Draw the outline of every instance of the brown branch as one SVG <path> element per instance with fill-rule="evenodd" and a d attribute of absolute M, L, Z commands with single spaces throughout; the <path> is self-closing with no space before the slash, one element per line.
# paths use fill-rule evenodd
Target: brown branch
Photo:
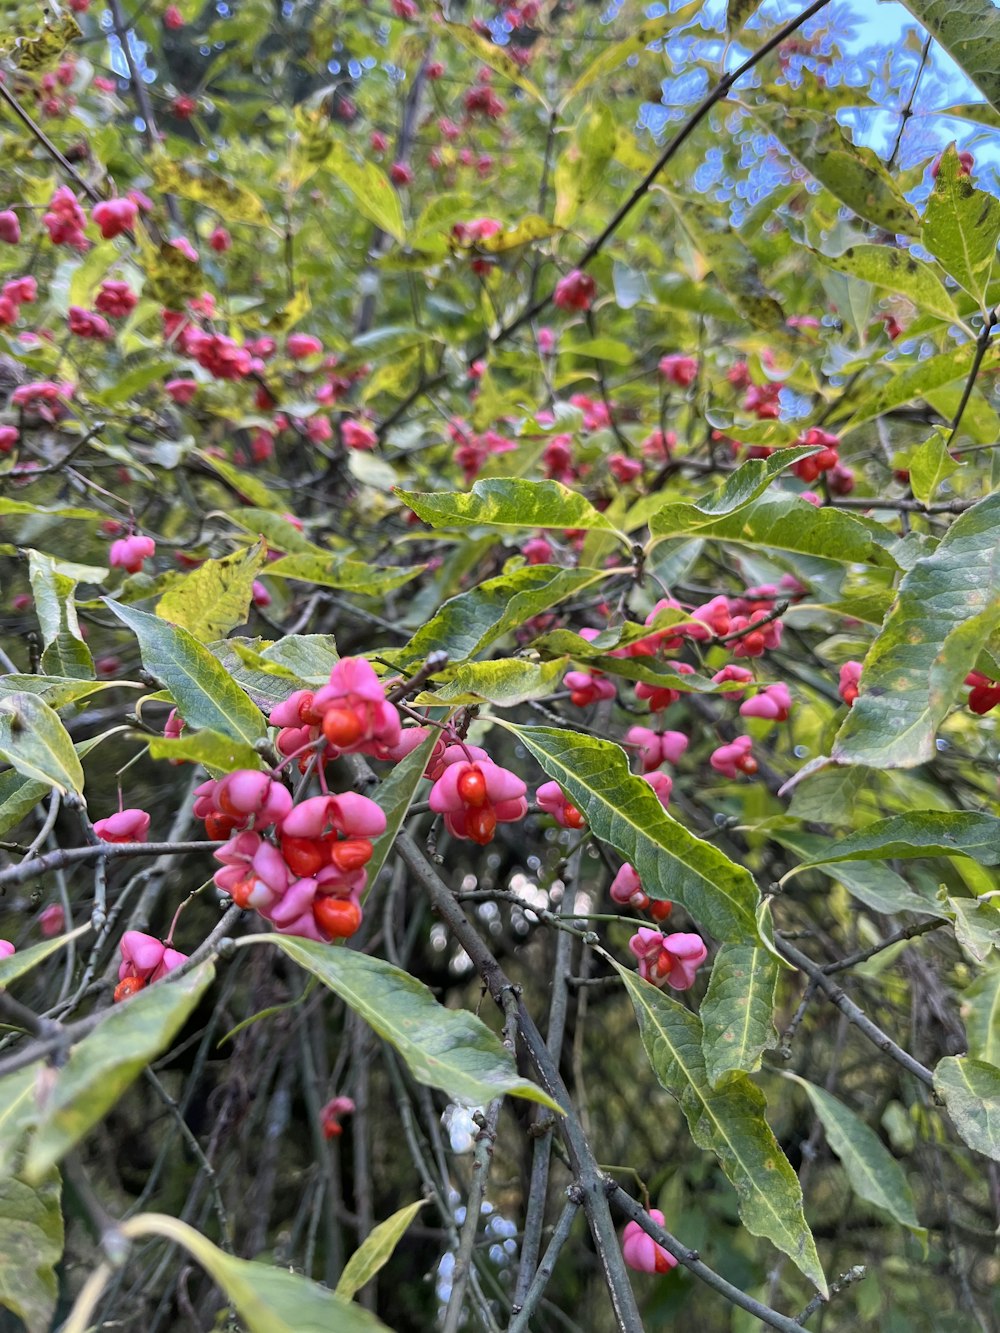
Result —
<path fill-rule="evenodd" d="M 146 856 L 177 855 L 212 851 L 224 844 L 216 841 L 198 841 L 186 843 L 101 843 L 90 846 L 57 850 L 21 863 L 0 872 L 0 890 L 11 884 L 18 884 L 51 871 L 65 868 L 71 865 L 109 858 Z"/>
<path fill-rule="evenodd" d="M 815 963 L 776 932 L 775 941 L 777 948 L 791 963 L 807 974 L 818 990 L 839 1009 L 844 1016 L 878 1048 L 928 1087 L 933 1087 L 934 1080 L 932 1072 L 899 1046 L 852 1001 L 838 984 L 829 977 L 822 966 Z"/>

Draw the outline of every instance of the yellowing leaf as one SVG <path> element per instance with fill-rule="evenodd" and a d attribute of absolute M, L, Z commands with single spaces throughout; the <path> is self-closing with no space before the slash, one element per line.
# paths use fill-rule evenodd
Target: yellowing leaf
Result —
<path fill-rule="evenodd" d="M 225 637 L 234 627 L 247 623 L 254 581 L 266 562 L 266 550 L 263 542 L 259 541 L 252 546 L 222 558 L 207 560 L 173 584 L 157 603 L 156 612 L 159 617 L 185 629 L 200 641 L 205 642 Z"/>
<path fill-rule="evenodd" d="M 349 1260 L 342 1273 L 336 1288 L 336 1294 L 349 1301 L 385 1265 L 402 1236 L 425 1204 L 426 1200 L 419 1200 L 395 1212 L 390 1218 L 376 1226 Z"/>
<path fill-rule="evenodd" d="M 447 31 L 479 60 L 502 75 L 547 108 L 548 104 L 540 89 L 525 75 L 515 61 L 502 48 L 465 25 L 449 22 L 446 27 Z"/>
<path fill-rule="evenodd" d="M 268 213 L 262 201 L 249 189 L 218 174 L 199 168 L 197 173 L 175 159 L 156 154 L 151 158 L 150 163 L 156 185 L 161 191 L 205 205 L 227 221 L 260 224 L 268 223 Z"/>

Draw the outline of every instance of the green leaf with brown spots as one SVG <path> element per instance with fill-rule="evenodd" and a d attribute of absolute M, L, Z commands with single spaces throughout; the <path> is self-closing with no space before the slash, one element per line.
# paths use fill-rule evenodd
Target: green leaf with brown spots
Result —
<path fill-rule="evenodd" d="M 922 244 L 935 256 L 942 266 L 985 310 L 987 292 L 1000 239 L 1000 202 L 995 195 L 976 189 L 968 175 L 961 173 L 957 151 L 953 143 L 942 155 L 938 175 L 923 217 Z"/>
<path fill-rule="evenodd" d="M 994 108 L 1000 111 L 1000 11 L 992 0 L 902 0 L 906 7 L 941 45 L 959 67 L 985 95 Z"/>
<path fill-rule="evenodd" d="M 779 140 L 791 155 L 838 199 L 862 218 L 891 233 L 915 236 L 919 234 L 919 221 L 913 208 L 903 196 L 878 156 L 870 149 L 851 143 L 832 115 L 799 107 L 768 103 L 749 107 L 754 117 Z"/>
<path fill-rule="evenodd" d="M 881 290 L 903 295 L 913 302 L 919 313 L 929 313 L 951 322 L 958 318 L 954 302 L 932 265 L 913 256 L 904 248 L 890 245 L 858 244 L 850 247 L 837 256 L 830 256 L 817 251 L 812 252 L 821 263 L 850 277 L 862 280 Z"/>
<path fill-rule="evenodd" d="M 831 753 L 835 762 L 888 768 L 912 767 L 933 758 L 938 727 L 954 703 L 965 678 L 1000 623 L 1000 491 L 987 497 L 956 519 L 933 553 L 916 561 L 903 578 L 895 601 L 863 664 L 860 693 L 838 733 Z"/>

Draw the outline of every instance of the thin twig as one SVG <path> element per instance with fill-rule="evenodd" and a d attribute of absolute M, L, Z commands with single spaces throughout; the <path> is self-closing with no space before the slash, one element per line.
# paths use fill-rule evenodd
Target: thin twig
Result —
<path fill-rule="evenodd" d="M 84 847 L 63 849 L 28 860 L 0 872 L 0 889 L 76 864 L 99 860 L 125 857 L 179 855 L 212 851 L 224 844 L 214 841 L 199 841 L 186 843 L 100 843 Z"/>
<path fill-rule="evenodd" d="M 776 932 L 775 941 L 778 949 L 790 961 L 807 974 L 815 985 L 845 1016 L 858 1029 L 878 1048 L 926 1085 L 933 1088 L 933 1073 L 899 1046 L 852 1001 L 837 983 L 827 976 L 822 966 L 815 963 Z"/>
<path fill-rule="evenodd" d="M 5 83 L 0 80 L 0 97 L 25 125 L 46 151 L 77 186 L 94 203 L 100 202 L 103 196 L 81 176 L 24 108 Z"/>

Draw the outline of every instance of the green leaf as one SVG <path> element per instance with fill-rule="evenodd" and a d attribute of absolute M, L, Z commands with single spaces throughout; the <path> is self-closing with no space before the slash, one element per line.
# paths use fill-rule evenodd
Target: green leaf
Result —
<path fill-rule="evenodd" d="M 324 165 L 351 193 L 360 213 L 401 244 L 405 241 L 405 228 L 400 197 L 385 173 L 372 160 L 358 161 L 344 143 L 334 141 L 329 146 Z"/>
<path fill-rule="evenodd" d="M 64 1233 L 61 1205 L 61 1182 L 58 1173 L 54 1173 L 34 1187 L 15 1177 L 0 1179 L 0 1305 L 17 1316 L 31 1333 L 42 1333 L 50 1328 L 56 1305 L 59 1286 L 55 1269 L 63 1255 Z"/>
<path fill-rule="evenodd" d="M 264 649 L 261 655 L 263 661 L 293 670 L 298 677 L 308 680 L 321 680 L 325 683 L 328 679 L 331 671 L 339 659 L 334 634 L 289 634 Z"/>
<path fill-rule="evenodd" d="M 1000 911 L 994 898 L 969 898 L 939 892 L 939 898 L 946 904 L 953 921 L 955 936 L 958 942 L 976 962 L 982 964 L 992 957 L 994 948 L 1000 947 Z"/>
<path fill-rule="evenodd" d="M 731 34 L 737 33 L 758 8 L 761 0 L 728 0 L 726 20 L 727 31 Z"/>
<path fill-rule="evenodd" d="M 825 1296 L 828 1289 L 812 1236 L 804 1217 L 802 1195 L 798 1180 L 767 1123 L 765 1097 L 743 1072 L 732 1073 L 716 1090 L 709 1083 L 704 1061 L 702 1024 L 699 1017 L 627 969 L 615 964 L 632 1000 L 645 1050 L 659 1083 L 681 1104 L 696 1146 L 714 1152 L 737 1193 L 741 1221 L 752 1235 L 766 1237 L 788 1256 Z"/>
<path fill-rule="evenodd" d="M 971 369 L 976 352 L 975 345 L 970 342 L 946 352 L 909 364 L 873 391 L 860 398 L 846 398 L 842 411 L 837 411 L 836 421 L 851 416 L 844 429 L 845 433 L 929 393 L 967 377 Z M 983 372 L 995 371 L 1000 362 L 995 350 L 988 349 L 983 361 Z"/>
<path fill-rule="evenodd" d="M 4 1177 L 15 1167 L 22 1142 L 29 1129 L 35 1124 L 39 1113 L 39 1098 L 42 1087 L 38 1066 L 32 1065 L 4 1076 L 0 1081 L 0 1178 Z"/>
<path fill-rule="evenodd" d="M 467 26 L 452 22 L 446 22 L 446 31 L 470 52 L 475 58 L 502 75 L 509 81 L 519 87 L 544 107 L 548 108 L 547 100 L 541 91 L 523 72 L 518 64 L 504 49 Z"/>
<path fill-rule="evenodd" d="M 616 43 L 611 43 L 591 62 L 565 95 L 559 105 L 560 112 L 573 99 L 597 81 L 626 62 L 641 54 L 652 44 L 658 41 L 672 30 L 689 22 L 702 8 L 701 0 L 691 0 L 677 10 L 646 21 L 635 26 L 629 36 Z"/>
<path fill-rule="evenodd" d="M 154 1214 L 141 1214 L 128 1220 L 124 1228 L 131 1238 L 153 1234 L 183 1246 L 208 1273 L 231 1301 L 249 1333 L 390 1333 L 374 1315 L 315 1282 L 295 1272 L 260 1262 L 243 1260 L 223 1252 L 193 1228 L 176 1218 Z"/>
<path fill-rule="evenodd" d="M 751 459 L 742 464 L 728 477 L 723 485 L 711 494 L 688 505 L 663 500 L 662 496 L 656 494 L 642 497 L 628 510 L 624 524 L 625 530 L 629 532 L 646 524 L 656 513 L 669 508 L 671 512 L 696 511 L 707 518 L 719 518 L 736 512 L 764 494 L 774 479 L 791 468 L 798 460 L 819 452 L 820 447 L 783 447 L 766 459 Z M 692 514 L 686 521 L 697 523 Z"/>
<path fill-rule="evenodd" d="M 403 648 L 382 656 L 402 666 L 423 662 L 431 651 L 444 651 L 456 665 L 475 656 L 489 645 L 536 615 L 550 610 L 559 603 L 606 578 L 604 571 L 589 569 L 565 569 L 550 565 L 533 565 L 503 574 L 445 602 L 436 615 L 415 634 Z"/>
<path fill-rule="evenodd" d="M 831 766 L 794 788 L 787 814 L 801 821 L 850 826 L 855 822 L 858 798 L 871 781 L 871 775 L 861 766 L 846 768 Z"/>
<path fill-rule="evenodd" d="M 985 95 L 994 108 L 1000 111 L 1000 13 L 991 0 L 902 0 L 906 7 L 951 56 L 959 67 Z"/>
<path fill-rule="evenodd" d="M 931 501 L 941 482 L 959 470 L 959 465 L 949 452 L 941 435 L 936 433 L 910 453 L 907 464 L 910 475 L 910 484 L 915 498 L 925 505 Z"/>
<path fill-rule="evenodd" d="M 256 534 L 265 538 L 268 546 L 278 551 L 288 553 L 301 553 L 308 552 L 318 555 L 327 553 L 308 540 L 298 528 L 283 515 L 255 507 L 245 507 L 227 516 L 250 534 Z"/>
<path fill-rule="evenodd" d="M 41 942 L 26 949 L 20 950 L 6 958 L 0 960 L 0 989 L 7 987 L 12 981 L 27 973 L 63 947 L 69 942 L 88 932 L 91 928 L 89 922 L 69 932 Z"/>
<path fill-rule="evenodd" d="M 395 494 L 420 518 L 434 527 L 470 527 L 482 525 L 515 529 L 528 528 L 597 530 L 614 533 L 617 529 L 582 494 L 555 481 L 530 481 L 513 478 L 498 478 L 477 481 L 470 492 L 439 492 L 429 493 L 407 492 L 397 488 Z"/>
<path fill-rule="evenodd" d="M 911 887 L 902 877 L 881 861 L 836 861 L 824 864 L 821 857 L 830 844 L 828 839 L 795 830 L 781 829 L 771 832 L 774 840 L 805 858 L 805 864 L 795 867 L 785 878 L 790 878 L 806 869 L 814 869 L 843 885 L 851 895 L 873 911 L 888 915 L 909 911 L 948 920 L 950 915 L 932 895 L 924 896 Z"/>
<path fill-rule="evenodd" d="M 390 1258 L 399 1241 L 425 1204 L 426 1200 L 419 1200 L 393 1213 L 391 1217 L 376 1226 L 348 1261 L 337 1283 L 336 1294 L 348 1301 L 375 1276 Z"/>
<path fill-rule="evenodd" d="M 614 153 L 617 139 L 617 129 L 611 108 L 602 102 L 589 106 L 575 127 L 571 140 L 560 156 L 553 173 L 556 201 L 553 219 L 556 226 L 566 228 L 571 224 L 580 208 L 599 188 L 606 179 L 606 171 Z M 630 363 L 633 353 L 625 346 L 626 364 Z M 562 347 L 561 352 L 572 351 L 579 356 L 581 349 Z"/>
<path fill-rule="evenodd" d="M 966 856 L 986 866 L 1000 865 L 1000 818 L 984 813 L 930 810 L 913 812 L 877 821 L 851 835 L 832 844 L 826 855 L 810 864 L 859 859 L 885 861 L 892 859 L 943 856 Z"/>
<path fill-rule="evenodd" d="M 758 895 L 752 876 L 712 844 L 696 837 L 666 813 L 648 783 L 630 773 L 626 757 L 619 745 L 578 733 L 554 728 L 521 726 L 498 720 L 530 751 L 548 777 L 557 781 L 570 800 L 584 815 L 593 834 L 616 849 L 636 870 L 650 898 L 678 900 L 705 929 L 724 941 L 746 945 L 758 939 L 754 915 Z"/>
<path fill-rule="evenodd" d="M 149 154 L 147 162 L 158 190 L 207 206 L 224 221 L 265 225 L 269 222 L 269 212 L 259 197 L 245 186 L 201 167 L 195 172 L 187 165 L 160 152 Z"/>
<path fill-rule="evenodd" d="M 9 772 L 0 773 L 0 835 L 5 834 L 21 822 L 51 789 L 48 783 L 24 777 L 19 771 L 14 770 Z"/>
<path fill-rule="evenodd" d="M 525 215 L 513 223 L 506 226 L 500 231 L 482 239 L 476 243 L 476 249 L 488 254 L 502 254 L 535 241 L 545 239 L 558 233 L 559 228 L 537 214 L 531 213 Z M 477 394 L 477 416 L 481 398 Z M 483 380 L 480 380 L 480 395 L 482 394 Z M 491 415 L 489 421 L 494 419 Z M 364 457 L 369 455 L 358 455 Z"/>
<path fill-rule="evenodd" d="M 252 598 L 254 581 L 266 563 L 266 550 L 262 540 L 252 546 L 220 559 L 208 559 L 173 584 L 157 603 L 156 613 L 161 619 L 186 630 L 202 643 L 225 637 L 231 629 L 246 623 Z"/>
<path fill-rule="evenodd" d="M 598 337 L 575 343 L 567 341 L 559 343 L 558 352 L 559 356 L 582 357 L 610 362 L 617 365 L 630 366 L 635 358 L 634 351 L 624 342 L 608 337 Z"/>
<path fill-rule="evenodd" d="M 145 741 L 148 745 L 150 756 L 155 759 L 181 760 L 198 763 L 218 773 L 226 773 L 242 769 L 259 769 L 262 763 L 261 758 L 255 748 L 230 736 L 208 729 L 189 732 L 186 728 L 180 737 L 172 738 L 136 733 L 135 738 Z"/>
<path fill-rule="evenodd" d="M 688 198 L 681 198 L 667 194 L 668 199 L 680 225 L 739 313 L 753 325 L 766 330 L 784 325 L 785 315 L 781 305 L 764 287 L 756 257 L 728 222 L 724 224 L 707 209 Z"/>
<path fill-rule="evenodd" d="M 896 1221 L 922 1235 L 926 1234 L 919 1224 L 909 1183 L 899 1163 L 891 1154 L 874 1131 L 842 1102 L 823 1089 L 794 1074 L 786 1073 L 785 1077 L 793 1081 L 805 1090 L 824 1129 L 828 1143 L 843 1165 L 852 1189 L 861 1198 L 887 1213 Z"/>
<path fill-rule="evenodd" d="M 778 961 L 766 950 L 743 944 L 723 944 L 714 961 L 708 989 L 699 1010 L 703 1028 L 703 1051 L 707 1079 L 713 1087 L 726 1075 L 734 1071 L 755 1072 L 760 1068 L 762 1053 L 778 1044 L 773 1019 L 774 1001 L 779 969 Z"/>
<path fill-rule="evenodd" d="M 961 1009 L 968 1041 L 968 1053 L 975 1058 L 995 1066 L 1000 1066 L 1000 966 L 995 964 L 984 969 L 980 974 L 961 994 Z"/>
<path fill-rule="evenodd" d="M 690 504 L 667 504 L 650 519 L 650 530 L 656 538 L 676 537 L 695 532 L 699 537 L 804 555 L 818 556 L 844 563 L 883 562 L 888 558 L 877 547 L 869 530 L 864 524 L 846 513 L 829 507 L 817 509 L 801 498 L 783 495 L 758 499 L 732 514 L 710 518 Z"/>
<path fill-rule="evenodd" d="M 36 1183 L 99 1122 L 152 1060 L 166 1050 L 214 979 L 214 964 L 208 960 L 180 978 L 155 982 L 129 999 L 113 1007 L 97 1027 L 72 1048 L 67 1062 L 60 1068 L 39 1110 L 38 1124 L 29 1144 L 24 1171 L 25 1179 Z"/>
<path fill-rule="evenodd" d="M 208 470 L 216 473 L 233 493 L 249 504 L 265 510 L 271 510 L 283 515 L 287 507 L 286 502 L 271 492 L 266 485 L 246 470 L 238 468 L 227 460 L 197 449 L 194 454 Z"/>
<path fill-rule="evenodd" d="M 934 1072 L 934 1090 L 942 1100 L 960 1136 L 969 1147 L 995 1160 L 1000 1160 L 1000 1069 L 984 1061 L 966 1057 L 949 1056 L 940 1060 Z"/>
<path fill-rule="evenodd" d="M 97 693 L 116 688 L 145 689 L 140 682 L 123 681 L 119 680 L 105 681 L 48 675 L 35 676 L 13 673 L 0 676 L 0 696 L 23 692 L 32 694 L 41 699 L 52 708 L 57 710 L 67 705 L 81 701 Z"/>
<path fill-rule="evenodd" d="M 1000 236 L 1000 201 L 992 194 L 976 189 L 967 174 L 960 174 L 960 165 L 955 145 L 951 144 L 941 157 L 938 175 L 924 214 L 921 239 L 924 247 L 936 257 L 943 268 L 986 310 L 987 293 Z"/>
<path fill-rule="evenodd" d="M 933 758 L 935 732 L 955 700 L 958 690 L 1000 620 L 1000 493 L 993 493 L 957 518 L 932 554 L 918 560 L 903 577 L 895 603 L 864 661 L 859 695 L 839 731 L 832 750 L 835 762 L 884 767 L 911 767 Z"/>
<path fill-rule="evenodd" d="M 295 553 L 286 555 L 267 566 L 268 576 L 292 579 L 322 586 L 363 593 L 372 597 L 402 586 L 422 573 L 426 565 L 383 567 L 336 555 L 314 555 L 310 553 Z"/>
<path fill-rule="evenodd" d="M 547 698 L 557 687 L 567 664 L 565 656 L 539 663 L 517 658 L 468 663 L 452 671 L 446 671 L 447 683 L 440 688 L 421 696 L 420 703 L 427 704 L 433 702 L 454 705 L 464 705 L 488 702 L 501 707 L 509 707 L 530 700 Z"/>
<path fill-rule="evenodd" d="M 251 746 L 266 735 L 266 729 L 260 711 L 234 681 L 209 650 L 184 629 L 172 626 L 155 615 L 106 599 L 107 607 L 136 634 L 145 669 L 167 688 L 187 725 L 197 729 L 204 728 L 218 732 Z"/>
<path fill-rule="evenodd" d="M 559 1111 L 559 1105 L 534 1084 L 519 1077 L 513 1059 L 490 1029 L 477 1017 L 463 1009 L 448 1009 L 439 1004 L 426 986 L 407 973 L 378 958 L 292 936 L 261 935 L 242 938 L 238 944 L 265 943 L 275 945 L 331 989 L 403 1058 L 414 1078 L 422 1084 L 442 1089 L 457 1101 L 478 1107 L 501 1095 L 521 1096 Z"/>
<path fill-rule="evenodd" d="M 919 223 L 916 213 L 900 192 L 883 164 L 873 150 L 851 143 L 833 116 L 818 111 L 772 103 L 748 107 L 756 119 L 780 141 L 791 155 L 837 198 L 862 218 L 894 234 L 919 235 Z"/>
<path fill-rule="evenodd" d="M 5 759 L 23 776 L 54 788 L 64 795 L 71 791 L 82 796 L 84 781 L 83 770 L 71 739 L 57 713 L 38 696 L 23 691 L 0 698 L 0 757 Z"/>
<path fill-rule="evenodd" d="M 50 516 L 65 520 L 76 520 L 100 523 L 107 517 L 101 511 L 78 506 L 42 506 L 24 501 L 17 501 L 0 495 L 0 515 L 39 516 L 43 517 Z"/>
<path fill-rule="evenodd" d="M 29 573 L 35 608 L 43 638 L 42 668 L 46 673 L 74 678 L 92 679 L 94 674 L 93 658 L 80 632 L 75 603 L 76 580 L 59 567 L 61 562 L 40 551 L 28 549 Z M 94 569 L 93 573 L 99 579 L 106 572 Z"/>
<path fill-rule="evenodd" d="M 811 252 L 821 263 L 849 276 L 866 282 L 879 289 L 903 295 L 913 302 L 920 314 L 929 313 L 951 322 L 958 318 L 953 300 L 933 267 L 909 253 L 906 249 L 890 245 L 856 244 L 834 257 L 817 251 Z"/>

